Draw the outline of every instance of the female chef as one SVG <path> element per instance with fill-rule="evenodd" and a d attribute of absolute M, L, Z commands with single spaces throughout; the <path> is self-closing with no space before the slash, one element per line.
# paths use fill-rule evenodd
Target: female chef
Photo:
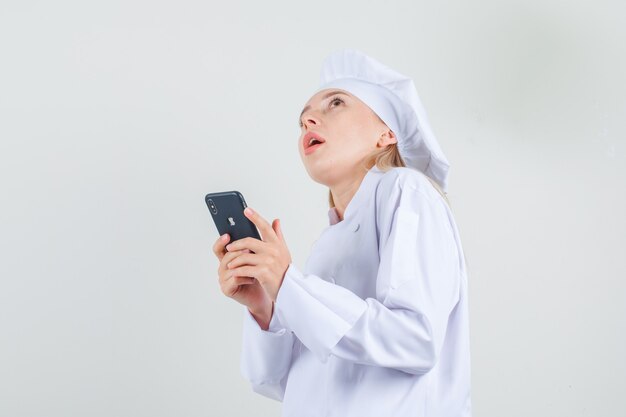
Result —
<path fill-rule="evenodd" d="M 466 417 L 471 416 L 467 272 L 459 233 L 445 195 L 448 163 L 432 133 L 412 80 L 355 49 L 341 49 L 329 55 L 322 65 L 320 89 L 306 102 L 299 121 L 301 132 L 297 147 L 306 170 L 313 180 L 329 187 L 329 224 L 314 243 L 304 269 L 294 265 L 278 219 L 269 224 L 260 214 L 248 208 L 244 213 L 258 227 L 262 239 L 244 238 L 230 243 L 226 233 L 212 247 L 220 262 L 218 270 L 221 292 L 244 305 L 241 371 L 255 392 L 282 402 L 283 417 L 331 416 L 352 417 Z"/>

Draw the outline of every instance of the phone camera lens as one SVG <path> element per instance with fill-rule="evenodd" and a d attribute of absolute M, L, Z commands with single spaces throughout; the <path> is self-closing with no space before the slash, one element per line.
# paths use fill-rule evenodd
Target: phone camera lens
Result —
<path fill-rule="evenodd" d="M 217 214 L 217 208 L 215 204 L 212 199 L 208 199 L 208 201 L 207 202 L 209 207 L 213 213 L 213 214 Z"/>

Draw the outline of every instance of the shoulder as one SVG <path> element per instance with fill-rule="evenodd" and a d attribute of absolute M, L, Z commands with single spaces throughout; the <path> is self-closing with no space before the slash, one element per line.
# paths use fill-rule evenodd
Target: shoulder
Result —
<path fill-rule="evenodd" d="M 377 188 L 377 196 L 380 201 L 392 201 L 400 198 L 402 194 L 418 194 L 422 197 L 434 202 L 441 200 L 444 201 L 442 197 L 426 175 L 416 169 L 408 167 L 393 167 L 383 173 Z"/>
<path fill-rule="evenodd" d="M 400 229 L 395 233 L 399 236 L 405 233 L 413 233 L 419 228 L 422 234 L 437 235 L 443 239 L 454 238 L 454 229 L 452 212 L 442 196 L 425 174 L 412 168 L 404 167 L 394 167 L 383 173 L 378 184 L 376 194 L 376 222 L 382 238 L 392 235 L 394 227 Z"/>
<path fill-rule="evenodd" d="M 451 215 L 450 209 L 444 199 L 426 175 L 416 169 L 405 167 L 394 167 L 382 174 L 376 189 L 375 197 L 377 224 L 383 230 L 389 230 L 395 218 L 399 218 L 410 223 L 416 223 L 419 218 L 428 219 L 427 221 L 435 226 L 448 227 Z"/>
<path fill-rule="evenodd" d="M 384 247 L 390 239 L 398 239 L 398 242 L 403 242 L 399 247 L 419 239 L 430 242 L 425 246 L 430 246 L 434 252 L 436 244 L 443 251 L 447 251 L 455 245 L 456 233 L 450 208 L 426 175 L 412 168 L 404 167 L 395 167 L 381 174 L 376 193 L 376 202 L 375 211 L 377 234 L 379 241 L 379 247 Z"/>

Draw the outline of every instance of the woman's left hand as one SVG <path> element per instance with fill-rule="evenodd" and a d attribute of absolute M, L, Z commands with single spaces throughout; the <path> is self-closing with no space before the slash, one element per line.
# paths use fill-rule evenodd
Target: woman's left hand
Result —
<path fill-rule="evenodd" d="M 286 272 L 292 260 L 281 230 L 279 219 L 275 219 L 271 225 L 257 213 L 248 207 L 244 211 L 245 215 L 256 225 L 260 232 L 262 241 L 251 237 L 244 238 L 234 241 L 225 247 L 229 251 L 248 249 L 255 253 L 243 253 L 232 260 L 228 265 L 229 270 L 232 270 L 235 276 L 246 276 L 256 278 L 268 294 L 272 301 L 275 301 Z"/>

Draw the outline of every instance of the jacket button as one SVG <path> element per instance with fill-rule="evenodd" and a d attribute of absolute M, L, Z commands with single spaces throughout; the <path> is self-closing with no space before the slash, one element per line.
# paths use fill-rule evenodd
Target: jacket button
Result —
<path fill-rule="evenodd" d="M 361 224 L 357 224 L 354 230 L 353 231 L 355 232 L 359 229 L 360 225 Z"/>

